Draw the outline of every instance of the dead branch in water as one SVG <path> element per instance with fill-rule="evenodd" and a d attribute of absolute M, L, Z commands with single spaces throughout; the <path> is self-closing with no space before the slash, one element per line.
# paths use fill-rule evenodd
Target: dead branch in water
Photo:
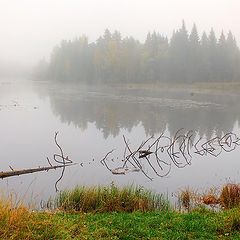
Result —
<path fill-rule="evenodd" d="M 57 185 L 61 180 L 63 177 L 65 171 L 65 167 L 68 165 L 73 163 L 72 160 L 71 161 L 67 155 L 65 158 L 63 151 L 61 147 L 57 141 L 57 138 L 58 132 L 55 132 L 55 138 L 54 136 L 55 143 L 60 151 L 60 154 L 54 154 L 53 158 L 56 163 L 58 163 L 62 164 L 61 167 L 62 165 L 62 170 L 61 174 L 59 178 L 55 183 L 55 189 L 57 193 L 58 190 Z M 59 157 L 62 161 L 57 160 L 57 157 Z M 48 161 L 50 164 L 49 158 Z"/>
<path fill-rule="evenodd" d="M 167 176 L 170 172 L 173 164 L 178 168 L 183 168 L 191 164 L 194 153 L 203 156 L 209 155 L 217 157 L 223 152 L 230 152 L 235 150 L 240 144 L 240 139 L 236 134 L 231 132 L 227 133 L 223 136 L 215 136 L 210 139 L 204 139 L 201 137 L 194 139 L 194 131 L 185 131 L 181 128 L 171 137 L 167 136 L 162 133 L 157 137 L 151 136 L 140 144 L 138 148 L 133 149 L 123 134 L 124 146 L 125 144 L 123 159 L 117 167 L 110 167 L 110 163 L 107 158 L 110 157 L 115 160 L 112 156 L 113 150 L 107 153 L 104 158 L 100 162 L 113 174 L 124 174 L 129 172 L 138 171 L 143 173 L 148 179 L 152 180 L 151 174 L 161 177 Z"/>
<path fill-rule="evenodd" d="M 0 172 L 0 178 L 9 178 L 7 177 L 17 176 L 25 174 L 33 173 L 43 171 L 48 171 L 54 169 L 62 168 L 64 167 L 76 165 L 76 163 L 70 163 L 72 164 L 58 165 L 46 167 L 31 168 L 19 170 L 5 171 L 7 172 Z"/>
<path fill-rule="evenodd" d="M 65 170 L 66 167 L 75 165 L 78 163 L 73 163 L 73 161 L 68 158 L 70 157 L 66 156 L 65 158 L 64 153 L 62 148 L 59 144 L 57 140 L 58 132 L 55 132 L 55 135 L 54 140 L 56 145 L 60 152 L 60 154 L 54 154 L 53 157 L 54 162 L 58 163 L 56 164 L 58 165 L 53 165 L 50 161 L 50 160 L 47 156 L 47 161 L 50 166 L 46 167 L 30 168 L 27 169 L 15 170 L 10 166 L 9 166 L 11 170 L 12 171 L 0 172 L 0 178 L 6 178 L 14 176 L 18 176 L 20 175 L 27 174 L 44 171 L 49 171 L 49 170 L 61 168 L 62 170 L 61 174 L 57 181 L 55 183 L 55 188 L 57 192 L 58 190 L 57 185 L 63 177 Z"/>

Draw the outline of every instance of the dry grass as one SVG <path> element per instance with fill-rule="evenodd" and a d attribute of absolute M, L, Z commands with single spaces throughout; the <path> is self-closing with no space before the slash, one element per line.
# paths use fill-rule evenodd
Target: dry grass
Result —
<path fill-rule="evenodd" d="M 19 232 L 22 232 L 23 229 L 25 233 L 29 232 L 28 225 L 30 215 L 28 210 L 25 206 L 21 205 L 17 206 L 18 207 L 14 206 L 13 202 L 10 198 L 9 200 L 5 199 L 1 199 L 0 202 L 0 235 L 3 239 L 7 239 L 7 236 L 11 235 L 12 236 L 18 235 L 19 237 Z"/>
<path fill-rule="evenodd" d="M 189 188 L 187 188 L 183 190 L 178 194 L 178 200 L 179 210 L 183 209 L 182 208 L 182 206 L 185 210 L 190 211 L 198 206 L 200 202 L 200 198 L 199 194 L 195 191 Z"/>
<path fill-rule="evenodd" d="M 240 184 L 228 183 L 222 187 L 221 191 L 217 190 L 216 188 L 212 188 L 207 192 L 203 194 L 198 193 L 188 188 L 185 188 L 187 189 L 181 191 L 178 195 L 178 199 L 179 209 L 181 210 L 182 207 L 186 210 L 190 211 L 197 207 L 207 205 L 209 205 L 214 208 L 215 207 L 219 208 L 219 206 L 223 208 L 224 209 L 231 209 L 240 206 Z"/>
<path fill-rule="evenodd" d="M 201 201 L 203 204 L 213 206 L 218 205 L 220 203 L 219 196 L 218 197 L 219 193 L 219 192 L 217 188 L 211 188 L 204 194 L 203 195 Z"/>
<path fill-rule="evenodd" d="M 240 206 L 240 184 L 236 184 L 231 183 L 224 185 L 221 191 L 220 198 L 220 204 L 224 209 L 228 209 Z"/>
<path fill-rule="evenodd" d="M 180 194 L 179 197 L 180 205 L 182 206 L 188 210 L 190 209 L 191 201 L 191 197 L 192 193 L 189 189 L 185 189 L 187 190 L 183 190 Z"/>
<path fill-rule="evenodd" d="M 15 202 L 10 199 L 0 199 L 0 240 L 18 240 L 25 239 L 23 240 L 57 239 L 66 239 L 64 237 L 69 230 L 67 225 L 69 222 L 61 220 L 59 223 L 58 221 L 57 215 L 50 213 L 34 212 L 22 204 L 16 206 Z"/>
<path fill-rule="evenodd" d="M 204 195 L 202 198 L 202 202 L 207 205 L 214 205 L 219 204 L 219 200 L 215 195 L 207 194 L 209 195 Z"/>

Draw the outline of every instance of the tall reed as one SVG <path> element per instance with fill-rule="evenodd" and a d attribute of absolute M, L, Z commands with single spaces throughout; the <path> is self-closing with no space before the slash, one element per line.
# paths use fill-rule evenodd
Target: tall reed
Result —
<path fill-rule="evenodd" d="M 240 206 L 240 184 L 236 184 L 231 183 L 224 185 L 221 191 L 220 198 L 220 204 L 223 208 L 228 209 L 235 207 L 236 207 Z"/>
<path fill-rule="evenodd" d="M 91 187 L 77 186 L 71 190 L 65 190 L 59 193 L 54 200 L 54 206 L 59 209 L 68 211 L 93 212 L 123 212 L 146 211 L 161 210 L 165 210 L 169 209 L 169 203 L 162 194 L 158 194 L 151 192 L 153 191 L 146 190 L 141 187 L 134 187 L 132 186 L 120 188 L 113 184 L 109 186 L 104 187 L 100 186 L 96 187 Z"/>

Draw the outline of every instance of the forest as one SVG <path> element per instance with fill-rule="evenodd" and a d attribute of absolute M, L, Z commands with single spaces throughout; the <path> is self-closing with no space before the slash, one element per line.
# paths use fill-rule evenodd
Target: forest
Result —
<path fill-rule="evenodd" d="M 240 53 L 235 38 L 230 30 L 226 36 L 223 31 L 218 39 L 212 28 L 208 35 L 205 31 L 200 37 L 195 24 L 194 24 L 189 34 L 186 28 L 184 20 L 180 29 L 174 31 L 170 39 L 154 31 L 148 33 L 144 42 L 142 43 L 132 37 L 126 37 L 122 38 L 121 33 L 117 31 L 111 32 L 107 29 L 95 42 L 89 43 L 87 36 L 82 36 L 73 40 L 63 40 L 60 45 L 55 47 L 52 52 L 49 62 L 41 60 L 35 70 L 35 76 L 39 79 L 47 79 L 52 81 L 95 84 L 114 83 L 118 84 L 127 83 L 154 83 L 163 82 L 172 83 L 217 82 L 240 81 Z"/>

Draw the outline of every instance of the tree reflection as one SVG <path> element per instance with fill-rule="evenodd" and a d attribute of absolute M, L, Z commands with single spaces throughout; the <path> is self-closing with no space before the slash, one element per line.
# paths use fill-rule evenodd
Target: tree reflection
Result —
<path fill-rule="evenodd" d="M 86 129 L 89 123 L 94 123 L 99 130 L 103 132 L 104 138 L 106 138 L 110 135 L 114 137 L 118 135 L 121 129 L 127 129 L 129 132 L 135 126 L 142 124 L 148 136 L 164 132 L 168 130 L 171 138 L 179 128 L 191 129 L 197 132 L 200 137 L 204 136 L 208 139 L 215 134 L 219 136 L 232 131 L 235 125 L 239 120 L 240 115 L 239 108 L 239 102 L 240 98 L 237 96 L 215 96 L 200 94 L 195 94 L 193 100 L 188 94 L 179 96 L 179 93 L 173 93 L 163 94 L 162 99 L 148 91 L 144 96 L 144 92 L 117 92 L 111 93 L 106 91 L 93 93 L 85 90 L 74 91 L 67 91 L 52 91 L 48 90 L 44 93 L 49 96 L 52 109 L 55 115 L 60 116 L 60 120 L 64 123 L 73 124 L 77 127 L 82 129 Z M 168 97 L 169 101 L 164 97 Z"/>

